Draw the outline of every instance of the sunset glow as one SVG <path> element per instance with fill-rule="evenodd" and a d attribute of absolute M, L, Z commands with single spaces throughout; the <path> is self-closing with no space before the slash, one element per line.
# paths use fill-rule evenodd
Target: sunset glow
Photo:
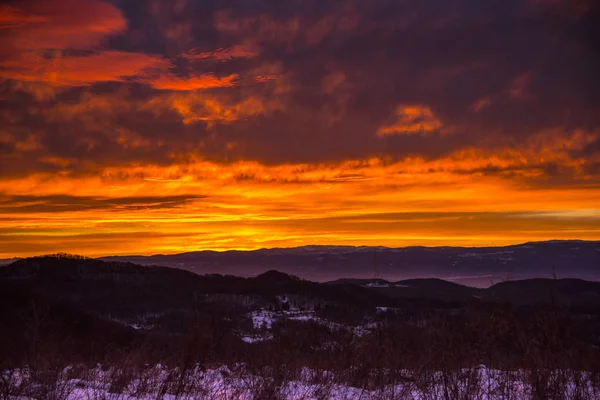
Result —
<path fill-rule="evenodd" d="M 298 246 L 312 244 L 403 246 L 486 246 L 555 239 L 600 240 L 600 67 L 597 49 L 577 31 L 591 28 L 599 10 L 584 2 L 511 0 L 493 3 L 494 8 L 460 0 L 451 7 L 437 1 L 410 2 L 381 0 L 366 2 L 301 1 L 275 12 L 260 2 L 251 7 L 234 1 L 174 1 L 26 0 L 0 5 L 0 222 L 0 258 L 66 251 L 91 256 Z"/>

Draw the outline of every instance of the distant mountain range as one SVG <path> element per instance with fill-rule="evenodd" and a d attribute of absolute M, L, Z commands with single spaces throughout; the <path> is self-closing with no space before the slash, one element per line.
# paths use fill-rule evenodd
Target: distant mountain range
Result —
<path fill-rule="evenodd" d="M 370 279 L 377 278 L 393 281 L 415 278 L 439 278 L 478 287 L 487 287 L 502 281 L 537 278 L 579 278 L 589 280 L 600 280 L 600 241 L 558 241 L 534 242 L 501 247 L 409 247 L 397 248 L 361 246 L 307 246 L 292 248 L 278 248 L 249 251 L 202 251 L 168 255 L 103 257 L 102 260 L 131 262 L 141 265 L 159 265 L 187 270 L 201 274 L 211 273 L 232 274 L 240 276 L 254 276 L 269 270 L 276 269 L 305 279 L 324 282 L 342 278 Z"/>
<path fill-rule="evenodd" d="M 199 299 L 211 295 L 227 295 L 264 297 L 265 301 L 284 296 L 301 296 L 321 299 L 323 303 L 331 302 L 345 306 L 351 305 L 373 309 L 377 306 L 386 307 L 414 307 L 418 299 L 434 302 L 425 304 L 430 308 L 440 306 L 435 302 L 466 303 L 498 302 L 524 305 L 551 303 L 573 306 L 600 307 L 600 283 L 572 278 L 539 278 L 499 282 L 485 289 L 472 287 L 436 278 L 421 278 L 393 281 L 377 278 L 362 279 L 356 278 L 344 278 L 321 283 L 301 279 L 295 276 L 272 269 L 250 278 L 228 275 L 214 274 L 200 275 L 176 268 L 139 265 L 127 262 L 111 262 L 92 259 L 48 256 L 17 260 L 11 264 L 0 268 L 0 288 L 19 288 L 18 292 L 38 294 L 53 301 L 72 303 L 78 307 L 98 315 L 123 313 L 128 315 L 133 307 L 136 313 L 151 312 L 159 313 L 169 309 L 177 310 L 188 307 Z"/>

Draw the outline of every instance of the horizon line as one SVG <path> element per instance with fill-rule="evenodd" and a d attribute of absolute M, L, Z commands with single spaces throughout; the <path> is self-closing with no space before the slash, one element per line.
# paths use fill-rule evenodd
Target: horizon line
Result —
<path fill-rule="evenodd" d="M 324 244 L 310 244 L 297 246 L 283 247 L 259 247 L 252 249 L 213 249 L 207 248 L 195 250 L 167 253 L 137 254 L 112 254 L 96 256 L 88 256 L 78 253 L 71 253 L 63 251 L 27 256 L 17 256 L 5 258 L 1 260 L 25 259 L 30 258 L 50 256 L 61 254 L 65 254 L 75 256 L 81 256 L 92 259 L 98 259 L 118 257 L 148 257 L 171 256 L 186 254 L 206 252 L 222 253 L 235 252 L 250 252 L 274 250 L 291 250 L 311 247 L 334 248 L 365 248 L 393 250 L 394 249 L 423 248 L 438 249 L 443 248 L 470 249 L 497 248 L 516 247 L 531 244 L 554 243 L 579 242 L 590 243 L 600 243 L 600 240 L 570 239 L 550 239 L 548 240 L 536 240 L 503 245 L 483 245 L 479 246 L 475 245 L 470 246 L 450 245 L 442 245 L 434 246 L 420 245 L 398 246 L 397 247 L 377 245 L 346 245 Z"/>

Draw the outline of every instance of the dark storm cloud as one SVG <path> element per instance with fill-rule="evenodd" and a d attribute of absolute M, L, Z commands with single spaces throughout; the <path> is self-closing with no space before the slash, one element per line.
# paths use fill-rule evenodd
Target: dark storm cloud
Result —
<path fill-rule="evenodd" d="M 46 47 L 63 49 L 65 55 L 53 61 L 63 68 L 54 79 L 28 73 L 30 52 L 24 52 L 17 58 L 6 56 L 0 70 L 6 78 L 3 91 L 0 144 L 2 174 L 66 170 L 78 173 L 94 171 L 99 166 L 144 163 L 166 164 L 183 162 L 187 152 L 215 161 L 256 160 L 263 163 L 326 162 L 374 157 L 435 159 L 468 147 L 491 149 L 518 146 L 528 137 L 552 129 L 562 129 L 567 137 L 578 128 L 598 134 L 600 109 L 597 49 L 591 35 L 597 31 L 598 9 L 585 2 L 505 0 L 414 1 L 381 0 L 365 2 L 309 1 L 186 1 L 111 2 L 84 1 L 77 7 L 94 7 L 82 22 L 62 7 L 59 22 L 23 22 L 40 15 L 50 18 L 54 15 L 36 1 L 21 9 L 18 2 L 10 3 L 12 22 L 3 24 L 0 31 L 7 39 L 19 35 L 37 38 L 46 30 L 52 34 Z M 409 127 L 400 114 L 411 107 L 432 110 L 433 128 Z M 98 16 L 101 27 L 76 41 L 62 34 L 61 25 L 86 32 Z M 584 158 L 595 153 L 592 143 L 576 154 Z M 85 49 L 92 54 L 74 55 L 68 51 Z M 391 134 L 377 135 L 386 126 Z M 52 92 L 40 101 L 44 89 Z"/>

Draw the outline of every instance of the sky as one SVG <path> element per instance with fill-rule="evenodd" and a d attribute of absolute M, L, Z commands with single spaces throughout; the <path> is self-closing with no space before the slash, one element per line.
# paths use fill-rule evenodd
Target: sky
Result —
<path fill-rule="evenodd" d="M 491 246 L 551 239 L 600 239 L 600 42 L 600 7 L 592 0 L 120 0 L 18 0 L 0 4 L 0 257 L 26 256 L 66 251 L 91 256 L 298 246 L 312 244 L 404 246 L 417 245 Z"/>

